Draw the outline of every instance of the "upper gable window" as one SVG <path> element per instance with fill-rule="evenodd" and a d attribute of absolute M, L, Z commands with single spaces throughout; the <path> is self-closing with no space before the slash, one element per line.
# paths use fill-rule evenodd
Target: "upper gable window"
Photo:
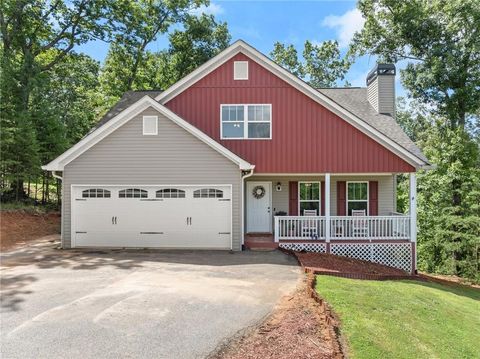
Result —
<path fill-rule="evenodd" d="M 221 139 L 271 139 L 271 117 L 272 111 L 271 104 L 253 104 L 251 105 L 221 105 Z"/>
<path fill-rule="evenodd" d="M 143 116 L 143 135 L 157 135 L 158 133 L 158 116 Z"/>
<path fill-rule="evenodd" d="M 248 61 L 234 61 L 234 80 L 248 80 Z"/>

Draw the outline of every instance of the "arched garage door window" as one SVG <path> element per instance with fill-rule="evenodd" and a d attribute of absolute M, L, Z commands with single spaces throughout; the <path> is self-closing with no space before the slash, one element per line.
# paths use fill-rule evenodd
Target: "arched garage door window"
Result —
<path fill-rule="evenodd" d="M 119 198 L 146 198 L 148 197 L 148 193 L 146 190 L 135 188 L 130 188 L 128 189 L 120 190 L 119 193 Z"/>
<path fill-rule="evenodd" d="M 195 198 L 223 198 L 223 191 L 218 189 L 208 188 L 203 188 L 194 191 L 193 196 Z"/>
<path fill-rule="evenodd" d="M 90 189 L 87 189 L 82 191 L 82 197 L 85 198 L 110 198 L 111 196 L 111 192 L 108 190 L 100 188 L 94 188 Z"/>
<path fill-rule="evenodd" d="M 185 191 L 180 189 L 172 188 L 164 188 L 166 189 L 157 190 L 156 193 L 156 198 L 185 198 Z"/>

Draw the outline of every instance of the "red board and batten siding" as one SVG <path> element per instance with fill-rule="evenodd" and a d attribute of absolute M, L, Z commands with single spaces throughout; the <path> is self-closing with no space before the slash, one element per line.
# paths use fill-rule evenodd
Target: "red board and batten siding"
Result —
<path fill-rule="evenodd" d="M 167 107 L 242 158 L 255 165 L 255 173 L 328 173 L 405 172 L 413 172 L 415 168 L 316 102 L 306 96 L 243 54 L 238 54 L 165 104 Z M 272 140 L 220 140 L 220 104 L 251 104 L 272 104 Z M 249 60 L 249 80 L 233 80 L 233 64 L 234 60 Z"/>

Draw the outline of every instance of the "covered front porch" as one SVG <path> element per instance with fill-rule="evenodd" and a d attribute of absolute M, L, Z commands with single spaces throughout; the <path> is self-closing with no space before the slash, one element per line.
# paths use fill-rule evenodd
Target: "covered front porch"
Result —
<path fill-rule="evenodd" d="M 414 272 L 416 268 L 415 244 L 416 240 L 416 178 L 414 173 L 409 174 L 410 180 L 410 212 L 406 214 L 396 213 L 396 174 L 326 174 L 317 176 L 254 176 L 245 183 L 246 214 L 245 233 L 248 242 L 256 240 L 265 244 L 269 242 L 273 245 L 289 250 L 321 252 L 358 258 L 391 266 Z"/>

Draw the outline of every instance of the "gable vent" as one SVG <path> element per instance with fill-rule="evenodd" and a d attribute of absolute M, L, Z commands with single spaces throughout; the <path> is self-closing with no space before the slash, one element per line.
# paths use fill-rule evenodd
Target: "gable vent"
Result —
<path fill-rule="evenodd" d="M 234 64 L 234 80 L 248 80 L 248 61 L 235 61 Z"/>
<path fill-rule="evenodd" d="M 158 133 L 158 117 L 156 116 L 143 116 L 143 135 L 157 135 Z"/>

